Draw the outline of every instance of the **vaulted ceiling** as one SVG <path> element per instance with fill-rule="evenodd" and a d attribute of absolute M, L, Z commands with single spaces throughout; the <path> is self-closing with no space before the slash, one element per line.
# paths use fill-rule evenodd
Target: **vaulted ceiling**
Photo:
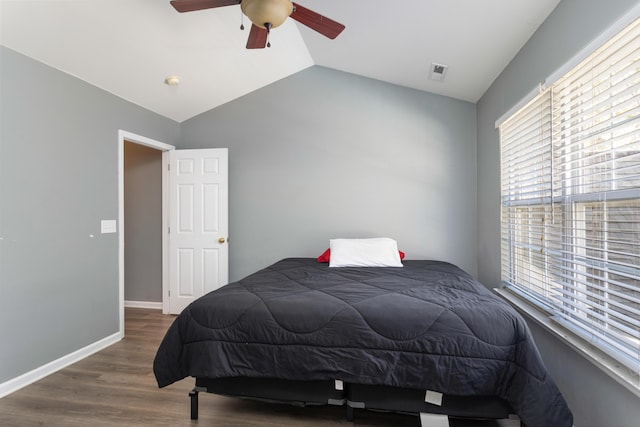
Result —
<path fill-rule="evenodd" d="M 271 48 L 251 50 L 245 49 L 248 32 L 239 30 L 242 14 L 238 5 L 179 14 L 166 0 L 0 0 L 0 44 L 47 64 L 166 117 L 181 122 L 313 65 L 319 65 L 399 85 L 473 102 L 477 101 L 532 34 L 561 0 L 297 0 L 299 4 L 344 24 L 347 28 L 333 41 L 290 19 L 271 32 Z M 443 80 L 437 81 L 428 78 L 432 62 L 448 66 Z M 167 86 L 163 80 L 171 75 L 180 76 L 180 85 Z M 244 17 L 245 28 L 251 23 Z"/>

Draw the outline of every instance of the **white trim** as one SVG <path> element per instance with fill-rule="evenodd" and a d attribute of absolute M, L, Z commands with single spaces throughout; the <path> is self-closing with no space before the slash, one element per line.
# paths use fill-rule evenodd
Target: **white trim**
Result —
<path fill-rule="evenodd" d="M 147 309 L 162 310 L 163 306 L 163 302 L 136 301 L 131 301 L 125 300 L 124 303 L 124 307 L 127 308 L 138 308 Z"/>
<path fill-rule="evenodd" d="M 175 146 L 171 145 L 161 142 L 142 136 L 131 133 L 123 130 L 119 130 L 119 135 L 120 141 L 126 140 L 131 142 L 153 148 L 163 151 L 167 151 L 175 149 Z"/>
<path fill-rule="evenodd" d="M 169 288 L 170 290 L 169 275 L 169 236 L 170 202 L 170 186 L 169 173 L 170 157 L 169 150 L 162 152 L 162 166 L 163 170 L 162 175 L 162 228 L 163 232 L 162 249 L 162 309 L 162 314 L 169 314 L 170 309 Z"/>
<path fill-rule="evenodd" d="M 26 373 L 0 384 L 0 398 L 4 397 L 45 377 L 52 374 L 97 352 L 119 341 L 123 338 L 123 334 L 118 332 L 85 347 L 46 364 Z"/>
<path fill-rule="evenodd" d="M 518 310 L 518 311 L 534 321 L 540 326 L 565 343 L 611 378 L 638 397 L 640 397 L 640 379 L 638 373 L 632 371 L 610 356 L 567 328 L 563 327 L 560 323 L 556 322 L 546 313 L 531 303 L 523 299 L 507 288 L 494 288 L 494 292 L 506 300 Z"/>
<path fill-rule="evenodd" d="M 532 99 L 544 90 L 548 88 L 559 79 L 608 41 L 626 27 L 640 17 L 640 3 L 632 8 L 619 19 L 589 43 L 568 61 L 557 69 L 540 83 L 539 85 L 526 95 L 517 103 L 497 119 L 495 123 L 495 128 L 497 128 L 506 120 L 523 107 Z"/>
<path fill-rule="evenodd" d="M 545 79 L 543 80 L 542 87 L 546 89 L 556 82 L 559 79 L 607 42 L 630 24 L 640 17 L 640 3 L 632 8 L 613 24 L 594 39 L 563 65 Z"/>
<path fill-rule="evenodd" d="M 521 109 L 531 101 L 542 92 L 542 86 L 539 84 L 533 89 L 518 102 L 497 119 L 495 123 L 495 128 L 497 128 L 518 111 Z"/>
<path fill-rule="evenodd" d="M 165 177 L 167 169 L 168 161 L 167 151 L 174 150 L 175 146 L 164 143 L 142 136 L 131 133 L 123 130 L 118 130 L 118 207 L 119 237 L 118 262 L 119 266 L 119 324 L 120 332 L 124 337 L 124 309 L 125 305 L 124 298 L 124 147 L 125 141 L 127 141 L 163 151 L 162 156 L 162 166 L 163 170 L 162 177 L 162 220 L 163 226 L 162 261 L 162 289 L 163 301 L 167 299 L 165 297 L 168 286 L 167 278 L 168 276 L 168 263 L 165 262 L 166 256 L 166 243 L 165 241 L 168 237 L 166 225 L 168 214 L 168 194 L 166 191 Z"/>

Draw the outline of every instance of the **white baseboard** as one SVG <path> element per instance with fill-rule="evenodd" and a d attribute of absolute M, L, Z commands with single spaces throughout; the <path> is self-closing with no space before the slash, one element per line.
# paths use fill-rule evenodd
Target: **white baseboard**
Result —
<path fill-rule="evenodd" d="M 156 302 L 136 301 L 124 301 L 124 307 L 127 308 L 136 308 L 153 309 L 162 310 L 163 306 L 162 307 L 162 302 Z"/>
<path fill-rule="evenodd" d="M 47 376 L 56 372 L 93 354 L 121 340 L 123 337 L 122 333 L 118 332 L 76 351 L 19 376 L 0 384 L 0 398 L 4 397 Z"/>

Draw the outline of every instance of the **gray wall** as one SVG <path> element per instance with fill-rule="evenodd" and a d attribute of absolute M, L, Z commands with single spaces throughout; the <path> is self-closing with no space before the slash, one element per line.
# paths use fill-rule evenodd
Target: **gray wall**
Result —
<path fill-rule="evenodd" d="M 181 148 L 229 147 L 230 191 L 230 279 L 234 280 L 285 257 L 316 257 L 327 248 L 331 237 L 394 237 L 408 258 L 426 258 L 450 261 L 472 273 L 476 273 L 476 113 L 474 104 L 409 89 L 317 66 L 303 71 L 183 123 Z"/>
<path fill-rule="evenodd" d="M 478 176 L 478 278 L 489 287 L 500 287 L 500 188 L 499 135 L 494 125 L 495 121 L 548 76 L 583 49 L 588 44 L 639 2 L 635 0 L 563 0 L 552 14 L 533 36 L 480 100 L 477 104 Z M 636 397 L 624 389 L 544 330 L 534 326 L 533 329 L 541 352 L 551 372 L 574 412 L 576 427 L 599 426 L 636 426 L 640 415 L 640 403 Z"/>
<path fill-rule="evenodd" d="M 317 66 L 193 119 L 182 125 L 147 111 L 63 73 L 2 47 L 0 51 L 0 130 L 0 384 L 118 332 L 118 234 L 100 234 L 100 219 L 117 219 L 117 130 L 122 129 L 184 148 L 230 147 L 231 279 L 236 279 L 285 256 L 317 256 L 327 247 L 329 237 L 393 236 L 410 258 L 437 258 L 453 262 L 474 273 L 476 269 L 475 238 L 475 105 L 318 67 Z M 126 283 L 127 298 L 154 301 L 156 290 L 145 289 L 131 297 Z M 135 250 L 153 252 L 155 244 Z"/>
<path fill-rule="evenodd" d="M 124 297 L 125 301 L 149 302 L 162 302 L 162 151 L 130 142 L 125 142 L 124 153 L 124 206 L 125 248 L 124 254 L 125 270 L 125 281 Z"/>
<path fill-rule="evenodd" d="M 118 129 L 122 129 L 171 144 L 178 142 L 180 131 L 179 124 L 143 109 L 54 69 L 0 46 L 0 238 L 0 383 L 32 370 L 117 332 L 119 328 L 118 293 L 118 234 L 100 234 L 100 219 L 118 219 L 117 174 Z"/>

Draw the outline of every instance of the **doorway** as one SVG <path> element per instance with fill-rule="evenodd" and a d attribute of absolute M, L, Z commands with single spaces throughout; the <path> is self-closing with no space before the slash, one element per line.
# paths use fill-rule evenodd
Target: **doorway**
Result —
<path fill-rule="evenodd" d="M 124 224 L 122 225 L 124 233 L 124 272 L 125 276 L 124 299 L 125 307 L 157 309 L 162 309 L 162 151 L 152 147 L 125 141 L 124 146 Z"/>
<path fill-rule="evenodd" d="M 119 253 L 119 320 L 120 334 L 124 337 L 124 316 L 125 294 L 138 306 L 146 305 L 146 308 L 162 308 L 162 293 L 166 285 L 166 264 L 164 258 L 166 250 L 163 232 L 166 228 L 166 207 L 163 203 L 166 198 L 167 185 L 164 172 L 168 163 L 168 151 L 175 149 L 174 146 L 120 130 L 118 134 L 118 193 Z M 148 242 L 141 242 L 128 248 L 129 254 L 125 257 L 125 241 L 132 241 L 129 237 L 134 238 L 155 233 L 153 229 L 159 225 L 156 236 L 152 236 Z M 127 258 L 140 261 L 147 266 L 156 266 L 161 270 L 150 273 L 142 266 L 125 269 Z M 149 192 L 154 194 L 144 194 L 144 181 L 149 181 L 152 186 L 160 188 L 159 206 L 157 190 Z M 138 174 L 125 169 L 126 163 L 133 159 L 137 166 L 143 165 Z M 125 279 L 140 281 L 136 289 L 125 289 Z M 125 213 L 125 203 L 127 199 L 137 205 L 133 211 Z M 143 169 L 153 169 L 153 164 L 159 161 L 160 165 L 159 175 Z M 148 298 L 157 299 L 156 294 L 160 296 L 158 304 L 149 304 Z M 153 224 L 144 225 L 146 212 Z M 155 286 L 150 284 L 152 280 L 157 281 L 159 276 L 161 282 Z M 125 188 L 125 172 L 130 180 Z M 145 201 L 154 206 L 146 209 L 144 205 Z M 143 181 L 132 184 L 131 179 Z M 125 151 L 132 157 L 125 159 Z M 126 195 L 126 190 L 134 192 Z M 145 249 L 151 253 L 145 255 Z"/>

